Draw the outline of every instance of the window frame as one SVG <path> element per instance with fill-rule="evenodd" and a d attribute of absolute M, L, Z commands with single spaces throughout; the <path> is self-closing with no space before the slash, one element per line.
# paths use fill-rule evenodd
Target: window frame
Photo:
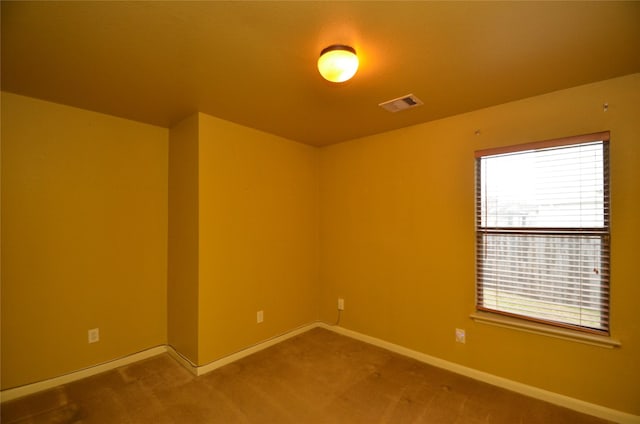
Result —
<path fill-rule="evenodd" d="M 602 336 L 609 336 L 611 328 L 610 315 L 610 266 L 611 260 L 610 253 L 610 192 L 609 149 L 610 135 L 609 131 L 595 133 L 509 146 L 479 150 L 475 152 L 475 202 L 476 260 L 475 307 L 477 312 L 492 314 L 543 325 L 552 328 L 562 328 Z M 488 233 L 499 234 L 505 234 L 510 233 L 516 235 L 545 235 L 552 236 L 560 234 L 568 236 L 574 235 L 578 237 L 588 235 L 594 235 L 600 238 L 601 264 L 607 264 L 602 267 L 605 271 L 602 276 L 600 285 L 606 304 L 600 306 L 600 313 L 604 315 L 605 328 L 595 328 L 578 325 L 566 322 L 556 321 L 501 310 L 488 307 L 482 304 L 483 294 L 483 283 L 482 272 L 484 238 Z M 482 158 L 492 156 L 545 149 L 566 147 L 590 142 L 602 142 L 603 180 L 603 207 L 602 211 L 604 224 L 602 228 L 538 227 L 492 227 L 488 225 L 482 226 L 482 174 L 480 165 Z"/>

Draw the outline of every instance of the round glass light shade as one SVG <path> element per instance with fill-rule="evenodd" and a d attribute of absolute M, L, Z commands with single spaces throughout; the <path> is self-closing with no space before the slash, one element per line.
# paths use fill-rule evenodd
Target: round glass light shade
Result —
<path fill-rule="evenodd" d="M 326 48 L 322 51 L 317 64 L 319 72 L 326 80 L 337 83 L 346 81 L 352 78 L 357 71 L 359 63 L 355 50 L 348 46 L 338 45 L 334 45 Z"/>

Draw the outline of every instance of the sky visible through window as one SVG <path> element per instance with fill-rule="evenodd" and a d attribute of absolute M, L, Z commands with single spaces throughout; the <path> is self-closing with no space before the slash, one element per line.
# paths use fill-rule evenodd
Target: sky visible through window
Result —
<path fill-rule="evenodd" d="M 584 228 L 604 226 L 603 211 L 604 200 L 603 195 L 602 142 L 583 145 L 507 154 L 482 158 L 481 162 L 482 182 L 482 227 L 548 227 L 559 228 L 563 227 Z"/>

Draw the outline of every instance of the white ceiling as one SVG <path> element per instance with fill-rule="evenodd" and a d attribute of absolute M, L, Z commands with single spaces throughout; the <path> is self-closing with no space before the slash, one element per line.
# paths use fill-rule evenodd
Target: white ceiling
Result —
<path fill-rule="evenodd" d="M 188 1 L 92 2 L 2 2 L 2 89 L 12 92 L 167 127 L 198 111 L 311 145 L 326 145 L 595 81 L 640 72 L 640 2 L 477 2 L 328 1 L 192 2 Z M 362 66 L 352 81 L 337 85 L 322 80 L 314 66 L 321 49 L 335 43 L 352 45 L 358 52 Z M 423 100 L 425 105 L 396 114 L 383 111 L 377 103 L 411 93 Z"/>

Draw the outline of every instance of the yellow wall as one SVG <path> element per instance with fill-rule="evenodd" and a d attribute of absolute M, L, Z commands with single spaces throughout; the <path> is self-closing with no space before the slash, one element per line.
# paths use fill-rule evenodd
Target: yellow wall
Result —
<path fill-rule="evenodd" d="M 199 236 L 198 213 L 198 174 L 199 148 L 198 115 L 195 114 L 172 127 L 169 133 L 169 182 L 168 193 L 169 199 L 168 222 L 168 276 L 167 280 L 168 308 L 168 343 L 194 363 L 198 363 L 198 308 L 199 290 L 198 267 L 198 242 Z"/>
<path fill-rule="evenodd" d="M 38 381 L 167 342 L 200 365 L 317 319 L 335 322 L 337 296 L 347 299 L 342 326 L 479 370 L 633 414 L 640 414 L 640 318 L 637 306 L 640 290 L 634 266 L 638 259 L 640 192 L 640 74 L 516 102 L 320 149 L 307 146 L 198 113 L 168 130 L 6 93 L 2 93 L 2 389 Z M 474 307 L 473 150 L 591 132 L 611 130 L 612 238 L 612 336 L 622 341 L 622 348 L 611 350 L 474 323 L 468 318 Z M 87 329 L 100 326 L 102 341 L 87 345 Z M 455 327 L 467 329 L 467 345 L 454 343 Z M 256 325 L 256 310 L 264 310 L 265 322 Z"/>
<path fill-rule="evenodd" d="M 2 316 L 2 389 L 57 376 L 166 342 L 166 285 L 167 161 L 168 130 L 87 111 L 2 92 Z M 99 326 L 101 340 L 94 344 L 87 344 L 87 330 Z"/>
<path fill-rule="evenodd" d="M 199 363 L 203 364 L 317 319 L 318 201 L 317 149 L 205 115 L 200 113 L 199 211 L 200 239 Z M 264 323 L 256 324 L 257 310 L 264 310 Z"/>
<path fill-rule="evenodd" d="M 640 281 L 637 274 L 640 205 L 640 74 L 566 90 L 324 148 L 321 152 L 321 318 L 326 322 L 334 321 L 336 298 L 343 295 L 346 301 L 342 324 L 347 328 L 482 371 L 633 414 L 640 414 Z M 610 129 L 612 249 L 611 328 L 613 337 L 622 341 L 622 348 L 612 350 L 475 323 L 468 318 L 474 307 L 474 150 L 594 132 Z M 467 343 L 463 345 L 454 342 L 454 328 L 467 330 Z M 604 113 L 602 103 L 609 103 L 609 111 Z"/>
<path fill-rule="evenodd" d="M 169 155 L 169 228 L 168 323 L 169 343 L 196 364 L 202 365 L 313 321 L 317 320 L 318 274 L 318 149 L 198 113 L 193 115 L 171 128 Z M 257 324 L 255 317 L 258 310 L 264 311 L 264 323 Z"/>

